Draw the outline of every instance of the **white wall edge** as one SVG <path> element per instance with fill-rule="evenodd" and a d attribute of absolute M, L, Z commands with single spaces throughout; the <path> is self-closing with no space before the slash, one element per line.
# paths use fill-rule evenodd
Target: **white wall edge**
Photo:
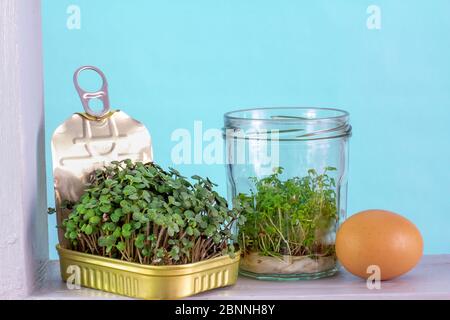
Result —
<path fill-rule="evenodd" d="M 40 0 L 0 0 L 0 205 L 0 297 L 5 299 L 24 298 L 31 294 L 43 279 L 48 259 L 48 242 L 46 200 L 45 153 L 42 50 L 41 5 Z"/>

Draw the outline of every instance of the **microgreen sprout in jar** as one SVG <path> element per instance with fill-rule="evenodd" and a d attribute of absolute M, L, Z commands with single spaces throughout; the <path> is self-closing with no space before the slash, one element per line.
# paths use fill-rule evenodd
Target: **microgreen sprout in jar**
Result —
<path fill-rule="evenodd" d="M 338 220 L 334 177 L 333 179 L 326 173 L 337 169 L 328 166 L 323 174 L 319 174 L 313 169 L 309 170 L 307 176 L 301 178 L 297 177 L 290 178 L 285 181 L 280 180 L 283 169 L 278 167 L 274 174 L 260 180 L 252 178 L 257 190 L 249 195 L 240 194 L 239 199 L 247 221 L 239 228 L 239 238 L 243 256 L 240 267 L 249 271 L 260 273 L 304 273 L 332 268 L 335 261 L 334 250 L 334 244 L 329 242 L 325 236 Z M 280 263 L 280 260 L 290 260 L 289 264 Z"/>

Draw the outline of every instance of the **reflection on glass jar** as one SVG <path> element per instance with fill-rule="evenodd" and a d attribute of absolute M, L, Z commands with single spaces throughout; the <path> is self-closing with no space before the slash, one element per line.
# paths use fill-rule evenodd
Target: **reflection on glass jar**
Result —
<path fill-rule="evenodd" d="M 351 132 L 348 113 L 343 110 L 319 108 L 257 108 L 232 112 L 225 114 L 225 123 L 224 134 L 226 147 L 228 195 L 234 206 L 239 206 L 243 208 L 245 223 L 236 230 L 242 252 L 240 270 L 241 274 L 259 279 L 278 280 L 313 279 L 332 275 L 338 270 L 334 247 L 336 230 L 346 216 L 346 204 L 348 157 L 348 142 Z"/>

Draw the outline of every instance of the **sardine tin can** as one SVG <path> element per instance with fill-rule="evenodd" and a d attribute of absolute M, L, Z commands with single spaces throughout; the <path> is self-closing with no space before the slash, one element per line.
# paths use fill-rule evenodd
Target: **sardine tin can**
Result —
<path fill-rule="evenodd" d="M 205 291 L 233 285 L 237 282 L 240 257 L 240 252 L 236 252 L 233 258 L 227 255 L 190 264 L 165 266 L 154 266 L 135 263 L 68 250 L 57 246 L 60 259 L 61 276 L 65 282 L 72 276 L 74 280 L 78 280 L 81 286 L 130 297 L 151 300 L 161 300 L 178 299 L 194 295 Z"/>
<path fill-rule="evenodd" d="M 96 169 L 115 161 L 127 159 L 146 163 L 153 161 L 152 141 L 149 133 L 144 125 L 121 111 L 110 111 L 106 78 L 100 70 L 94 67 L 86 66 L 77 70 L 74 76 L 74 82 L 86 112 L 74 114 L 55 130 L 52 140 L 52 146 L 55 199 L 58 226 L 70 214 L 69 210 L 61 208 L 64 201 L 77 202 L 83 193 L 91 173 Z M 240 255 L 238 251 L 233 258 L 227 255 L 191 264 L 164 266 L 145 265 L 69 250 L 62 229 L 59 229 L 59 244 L 57 248 L 60 259 L 61 278 L 65 281 L 78 281 L 81 286 L 133 298 L 150 299 L 179 299 L 210 290 L 235 284 L 237 280 Z M 99 73 L 103 79 L 103 86 L 100 91 L 92 93 L 83 91 L 78 85 L 77 76 L 82 70 L 93 70 Z M 103 110 L 97 113 L 89 107 L 89 99 L 100 99 L 103 103 Z"/>

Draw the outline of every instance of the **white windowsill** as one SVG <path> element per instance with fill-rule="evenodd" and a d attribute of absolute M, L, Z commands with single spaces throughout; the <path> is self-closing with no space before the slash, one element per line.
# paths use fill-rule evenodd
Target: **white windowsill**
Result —
<path fill-rule="evenodd" d="M 206 300 L 211 299 L 342 299 L 450 299 L 450 255 L 429 255 L 424 257 L 418 266 L 411 272 L 394 280 L 382 282 L 381 290 L 371 290 L 367 289 L 365 282 L 343 270 L 334 277 L 324 279 L 305 281 L 283 282 L 260 281 L 239 277 L 237 284 L 231 287 L 218 289 L 191 297 L 190 299 Z M 77 290 L 68 290 L 65 283 L 61 281 L 58 261 L 50 261 L 47 278 L 42 285 L 29 299 L 74 299 L 78 300 L 89 299 L 127 299 L 129 298 L 84 288 Z"/>

